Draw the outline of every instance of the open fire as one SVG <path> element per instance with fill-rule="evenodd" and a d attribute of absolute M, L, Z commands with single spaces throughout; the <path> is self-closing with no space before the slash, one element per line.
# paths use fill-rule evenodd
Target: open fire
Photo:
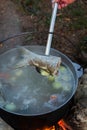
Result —
<path fill-rule="evenodd" d="M 59 121 L 58 124 L 60 127 L 61 128 L 63 129 L 61 130 L 72 130 L 71 126 L 69 126 L 63 119 Z"/>
<path fill-rule="evenodd" d="M 41 130 L 72 130 L 71 126 L 70 126 L 62 119 L 55 125 L 57 126 L 54 125 L 50 127 L 45 127 Z M 41 129 L 37 129 L 35 130 L 39 130 Z"/>
<path fill-rule="evenodd" d="M 33 129 L 33 130 L 73 130 L 70 125 L 69 125 L 62 119 L 56 124 L 56 126 L 54 125 L 50 127 L 45 126 L 43 129 Z M 5 124 L 5 128 L 3 127 L 3 129 L 2 130 L 14 130 L 6 125 L 5 122 L 3 122 Z M 1 120 L 0 121 L 1 121 Z M 0 127 L 1 128 L 1 127 Z M 5 129 L 6 128 L 6 129 Z"/>

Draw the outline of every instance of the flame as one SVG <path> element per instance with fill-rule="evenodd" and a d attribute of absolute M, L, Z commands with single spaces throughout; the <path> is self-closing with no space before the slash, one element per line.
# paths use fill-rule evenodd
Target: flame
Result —
<path fill-rule="evenodd" d="M 66 123 L 63 119 L 59 121 L 58 124 L 62 129 L 63 130 L 72 130 L 72 128 L 67 124 Z"/>
<path fill-rule="evenodd" d="M 53 126 L 49 128 L 47 127 L 43 128 L 43 130 L 55 130 L 55 126 Z"/>
<path fill-rule="evenodd" d="M 55 127 L 56 126 L 53 126 L 49 127 L 44 127 L 43 130 L 56 130 Z M 41 129 L 37 129 L 35 130 L 39 130 Z"/>
<path fill-rule="evenodd" d="M 57 130 L 72 130 L 72 129 L 62 118 L 58 123 L 58 129 Z M 56 128 L 55 126 L 50 126 L 52 127 L 45 127 L 41 130 L 56 130 Z M 39 130 L 41 129 L 37 129 L 35 130 Z"/>

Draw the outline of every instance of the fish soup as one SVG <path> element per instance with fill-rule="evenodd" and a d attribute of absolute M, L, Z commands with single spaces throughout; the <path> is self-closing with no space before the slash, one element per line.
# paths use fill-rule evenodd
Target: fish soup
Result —
<path fill-rule="evenodd" d="M 28 115 L 37 114 L 42 114 L 47 113 L 51 111 L 55 110 L 66 102 L 70 97 L 72 93 L 73 89 L 73 85 L 75 84 L 73 75 L 71 71 L 66 64 L 61 64 L 58 75 L 54 77 L 50 75 L 45 75 L 45 77 L 43 72 L 41 76 L 41 74 L 37 72 L 36 68 L 31 66 L 28 66 L 13 70 L 12 70 L 8 67 L 10 66 L 14 63 L 15 57 L 13 57 L 5 61 L 0 61 L 1 62 L 0 67 L 0 73 L 3 73 L 4 75 L 8 75 L 7 77 L 3 76 L 0 77 L 0 106 L 6 110 L 12 112 L 14 112 L 20 114 L 30 114 Z"/>

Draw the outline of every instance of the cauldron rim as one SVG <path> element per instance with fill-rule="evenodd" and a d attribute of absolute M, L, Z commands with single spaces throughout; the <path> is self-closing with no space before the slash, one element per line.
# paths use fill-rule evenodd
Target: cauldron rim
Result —
<path fill-rule="evenodd" d="M 58 107 L 53 110 L 52 110 L 48 112 L 36 114 L 30 114 L 32 115 L 28 114 L 23 114 L 15 112 L 13 112 L 9 111 L 4 108 L 0 108 L 3 110 L 9 113 L 14 114 L 20 116 L 25 116 L 23 117 L 28 116 L 26 117 L 30 116 L 29 117 L 35 116 L 34 117 L 40 116 L 44 116 L 48 114 L 51 114 L 53 112 L 57 111 L 57 110 L 62 108 L 62 107 L 66 106 L 67 103 L 71 100 L 75 93 L 77 88 L 78 82 L 78 77 L 75 69 L 71 60 L 65 55 L 61 52 L 53 48 L 51 48 L 51 51 L 58 53 L 57 54 L 62 56 L 69 61 L 69 62 L 72 66 L 74 70 L 74 72 L 76 76 L 75 84 L 75 88 L 69 98 L 62 104 Z M 29 49 L 33 47 L 34 48 L 38 48 L 45 49 L 45 46 L 39 45 L 41 46 L 37 45 L 27 45 L 29 46 L 25 46 L 23 47 L 29 48 Z M 17 49 L 18 48 L 14 48 L 12 49 L 11 49 L 1 54 L 0 57 L 3 55 L 7 54 L 8 53 Z"/>

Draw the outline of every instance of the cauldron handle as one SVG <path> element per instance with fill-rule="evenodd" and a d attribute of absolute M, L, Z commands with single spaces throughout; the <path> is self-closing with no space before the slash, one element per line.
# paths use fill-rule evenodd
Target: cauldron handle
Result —
<path fill-rule="evenodd" d="M 72 62 L 72 63 L 75 68 L 77 75 L 78 79 L 79 78 L 83 75 L 83 68 L 78 64 L 74 62 Z"/>

